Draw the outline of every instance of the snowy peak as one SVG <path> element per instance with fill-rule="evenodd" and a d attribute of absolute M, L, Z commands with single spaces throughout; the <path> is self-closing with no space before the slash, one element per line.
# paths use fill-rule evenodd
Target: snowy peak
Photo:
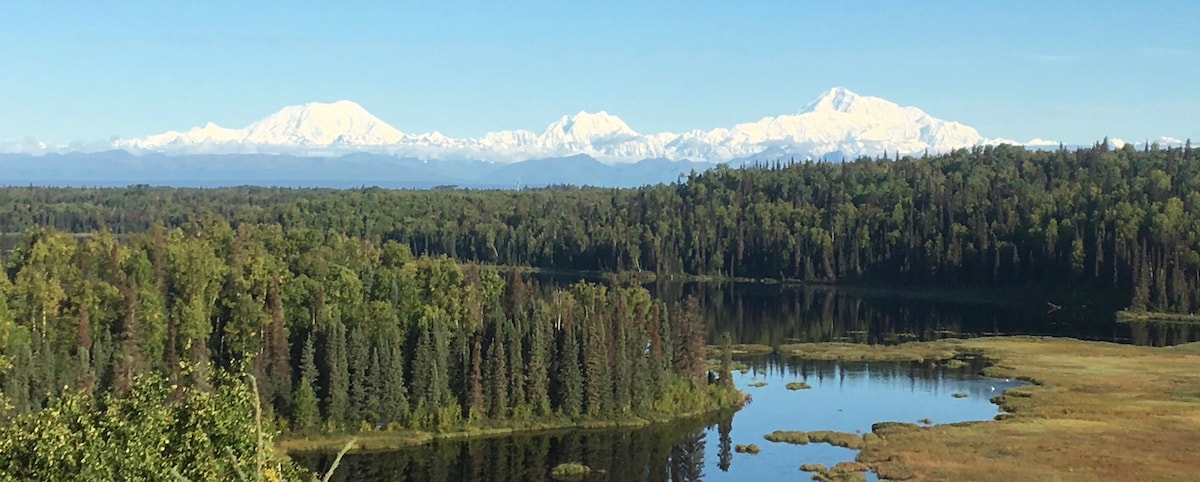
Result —
<path fill-rule="evenodd" d="M 184 132 L 171 131 L 138 139 L 123 139 L 115 142 L 114 147 L 146 150 L 199 151 L 205 152 L 228 151 L 243 151 L 260 152 L 264 150 L 256 146 L 380 146 L 394 144 L 404 137 L 403 133 L 374 116 L 352 101 L 343 100 L 331 103 L 316 102 L 286 107 L 242 129 L 228 129 L 211 122 Z"/>
<path fill-rule="evenodd" d="M 892 153 L 946 152 L 952 149 L 1001 142 L 1000 138 L 985 138 L 969 126 L 936 118 L 915 107 L 899 105 L 881 98 L 861 95 L 841 86 L 826 90 L 799 112 L 708 130 L 695 129 L 681 133 L 640 134 L 616 116 L 602 110 L 562 116 L 539 133 L 526 130 L 497 131 L 470 138 L 452 138 L 439 133 L 405 134 L 384 122 L 354 102 L 312 103 L 287 107 L 244 128 L 230 130 L 211 123 L 185 132 L 172 131 L 139 139 L 117 141 L 114 147 L 178 153 L 217 152 L 297 153 L 303 155 L 335 155 L 342 152 L 367 151 L 431 160 L 482 160 L 504 162 L 586 155 L 604 162 L 634 162 L 644 159 L 662 159 L 719 162 L 765 158 L 851 158 Z"/>
<path fill-rule="evenodd" d="M 877 123 L 881 121 L 889 122 L 897 118 L 912 120 L 928 116 L 924 112 L 915 107 L 905 107 L 878 97 L 860 95 L 842 87 L 835 87 L 822 94 L 816 99 L 805 106 L 797 115 L 809 115 L 821 118 L 842 118 L 839 116 L 851 116 L 847 119 L 856 123 Z"/>
<path fill-rule="evenodd" d="M 637 132 L 633 131 L 623 120 L 602 110 L 595 113 L 590 113 L 582 111 L 570 116 L 564 116 L 547 126 L 542 136 L 549 137 L 559 137 L 581 139 L 587 139 L 617 135 L 636 136 Z"/>
<path fill-rule="evenodd" d="M 846 88 L 838 86 L 830 89 L 821 94 L 818 98 L 808 104 L 799 113 L 822 112 L 840 112 L 845 113 L 850 112 L 854 108 L 857 101 L 862 97 Z"/>
<path fill-rule="evenodd" d="M 244 142 L 256 144 L 317 146 L 340 145 L 381 145 L 395 143 L 403 137 L 403 133 L 374 116 L 356 103 L 345 99 L 331 103 L 314 102 L 296 106 L 286 107 L 275 113 L 248 126 Z"/>

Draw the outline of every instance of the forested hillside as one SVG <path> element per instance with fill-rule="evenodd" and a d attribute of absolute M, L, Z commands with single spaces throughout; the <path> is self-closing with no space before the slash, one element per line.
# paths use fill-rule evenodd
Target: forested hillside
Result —
<path fill-rule="evenodd" d="M 663 304 L 642 288 L 614 288 L 580 283 L 567 290 L 543 290 L 513 274 L 507 281 L 495 271 L 441 257 L 412 257 L 407 246 L 393 241 L 378 243 L 336 233 L 244 223 L 233 229 L 220 217 L 206 215 L 182 228 L 153 227 L 119 242 L 104 230 L 84 239 L 45 228 L 27 230 L 20 245 L 5 257 L 6 271 L 0 275 L 0 321 L 6 321 L 4 355 L 13 366 L 0 374 L 3 390 L 16 414 L 35 411 L 63 392 L 126 394 L 141 373 L 159 373 L 174 387 L 207 388 L 215 370 L 256 374 L 260 398 L 283 426 L 300 432 L 385 427 L 443 430 L 497 424 L 509 426 L 558 418 L 603 420 L 634 415 L 687 413 L 729 403 L 727 391 L 712 388 L 704 381 L 703 328 L 693 303 Z"/>
<path fill-rule="evenodd" d="M 104 225 L 117 234 L 141 232 L 160 219 L 170 227 L 193 225 L 202 213 L 214 213 L 236 226 L 246 223 L 277 223 L 285 233 L 301 227 L 405 244 L 414 253 L 445 254 L 457 260 L 566 269 L 625 270 L 820 281 L 992 286 L 1046 284 L 1114 287 L 1127 294 L 1132 309 L 1191 313 L 1200 302 L 1200 150 L 1193 148 L 1109 149 L 1102 143 L 1080 150 L 1032 151 L 1010 146 L 984 147 L 919 158 L 863 159 L 847 163 L 776 163 L 739 169 L 721 168 L 690 176 L 677 183 L 627 190 L 561 188 L 515 191 L 472 191 L 300 190 L 251 187 L 207 190 L 142 187 L 107 189 L 7 188 L 0 191 L 0 231 L 18 232 L 40 225 L 70 232 L 89 232 Z"/>

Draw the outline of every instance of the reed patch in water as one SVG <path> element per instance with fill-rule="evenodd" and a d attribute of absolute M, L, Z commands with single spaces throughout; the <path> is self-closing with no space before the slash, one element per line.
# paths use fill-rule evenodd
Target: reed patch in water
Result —
<path fill-rule="evenodd" d="M 589 466 L 575 462 L 570 462 L 556 465 L 551 472 L 551 477 L 557 480 L 573 480 L 582 478 L 590 474 L 592 470 Z"/>
<path fill-rule="evenodd" d="M 777 430 L 763 436 L 768 441 L 779 443 L 787 443 L 803 445 L 809 443 L 808 433 L 801 431 L 793 431 Z"/>

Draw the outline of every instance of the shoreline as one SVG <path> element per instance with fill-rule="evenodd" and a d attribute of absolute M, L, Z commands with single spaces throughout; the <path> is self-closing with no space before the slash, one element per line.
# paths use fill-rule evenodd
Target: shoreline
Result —
<path fill-rule="evenodd" d="M 551 276 L 575 277 L 581 279 L 646 285 L 658 282 L 681 283 L 751 284 L 763 286 L 796 287 L 822 292 L 835 292 L 866 298 L 881 298 L 900 297 L 912 299 L 995 305 L 1026 305 L 1031 313 L 1045 311 L 1046 304 L 1049 300 L 1077 306 L 1073 290 L 1060 290 L 1057 285 L 1026 284 L 1000 287 L 980 287 L 958 288 L 935 284 L 904 286 L 898 286 L 894 283 L 877 283 L 846 281 L 805 280 L 794 278 L 762 278 L 719 275 L 701 275 L 685 273 L 673 273 L 659 274 L 652 271 L 636 271 L 632 270 L 616 271 L 558 269 L 536 267 L 477 263 L 498 270 L 501 274 L 514 270 L 522 274 L 541 274 Z M 1120 312 L 1115 304 L 1110 310 L 1103 310 L 1106 316 L 1117 316 Z M 1109 293 L 1103 289 L 1089 292 L 1089 299 Z M 1176 316 L 1164 312 L 1162 316 Z"/>
<path fill-rule="evenodd" d="M 1049 337 L 1012 336 L 913 342 L 889 347 L 837 344 L 804 344 L 789 352 L 794 356 L 827 360 L 939 361 L 961 356 L 983 356 L 990 364 L 980 375 L 1027 380 L 1030 384 L 1011 388 L 990 400 L 1002 411 L 994 420 L 953 423 L 923 427 L 912 423 L 883 421 L 875 423 L 856 459 L 885 480 L 1192 480 L 1200 454 L 1200 374 L 1193 368 L 1200 365 L 1200 343 L 1167 347 L 1147 347 Z"/>
<path fill-rule="evenodd" d="M 1200 325 L 1200 315 L 1162 312 L 1138 311 L 1121 310 L 1116 312 L 1115 316 L 1118 323 L 1169 323 L 1192 324 Z"/>
<path fill-rule="evenodd" d="M 727 411 L 735 412 L 743 407 L 749 399 L 749 393 L 738 390 L 738 400 L 734 405 L 673 415 L 636 415 L 610 420 L 572 420 L 568 419 L 526 423 L 518 426 L 473 428 L 443 432 L 431 432 L 419 430 L 377 431 L 337 434 L 320 434 L 309 436 L 293 436 L 283 435 L 276 439 L 275 449 L 285 454 L 336 453 L 353 441 L 347 453 L 356 454 L 388 451 L 423 445 L 436 441 L 482 439 L 518 434 L 532 434 L 562 432 L 574 430 L 601 430 L 619 428 L 634 428 L 698 418 Z"/>
<path fill-rule="evenodd" d="M 918 361 L 938 363 L 970 357 L 983 357 L 988 365 L 980 371 L 981 376 L 1020 379 L 1030 384 L 1009 388 L 990 400 L 1000 411 L 994 419 L 923 426 L 908 422 L 878 421 L 861 438 L 863 443 L 854 460 L 885 480 L 1191 480 L 1200 456 L 1200 370 L 1200 343 L 1165 347 L 1149 347 L 1051 337 L 1007 336 L 913 342 L 888 346 L 835 343 L 798 344 L 780 348 L 779 355 L 810 359 L 850 361 Z M 443 440 L 497 437 L 512 434 L 634 427 L 694 418 L 742 407 L 748 395 L 741 391 L 737 406 L 670 416 L 608 421 L 565 420 L 524 426 L 464 430 L 437 434 L 413 431 L 379 432 L 278 440 L 276 448 L 288 453 L 335 452 L 353 437 L 359 438 L 351 451 L 360 453 L 391 450 Z"/>

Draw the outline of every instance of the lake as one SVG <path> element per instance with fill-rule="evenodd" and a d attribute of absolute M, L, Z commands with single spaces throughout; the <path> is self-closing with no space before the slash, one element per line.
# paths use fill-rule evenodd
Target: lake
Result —
<path fill-rule="evenodd" d="M 999 411 L 988 399 L 1021 382 L 978 377 L 983 360 L 956 369 L 928 363 L 878 363 L 810 361 L 772 355 L 737 358 L 746 364 L 746 372 L 734 372 L 736 386 L 750 394 L 753 401 L 738 412 L 641 428 L 563 431 L 433 443 L 391 452 L 347 455 L 332 480 L 399 481 L 549 481 L 548 472 L 559 463 L 580 461 L 598 471 L 584 480 L 605 481 L 662 480 L 678 481 L 809 480 L 798 468 L 803 463 L 833 464 L 854 459 L 856 451 L 824 444 L 795 445 L 767 442 L 762 436 L 775 430 L 867 432 L 876 421 L 948 423 L 969 420 L 991 420 Z M 986 297 L 896 296 L 894 292 L 746 283 L 656 284 L 655 293 L 674 299 L 691 294 L 702 300 L 708 332 L 713 341 L 727 330 L 737 342 L 776 345 L 785 343 L 835 341 L 883 343 L 996 334 L 1050 335 L 1151 345 L 1166 345 L 1200 340 L 1200 326 L 1175 323 L 1117 324 L 1107 304 L 1060 301 L 1054 311 L 1041 299 L 991 299 Z M 333 460 L 329 454 L 296 457 L 304 466 L 323 471 Z M 755 443 L 762 449 L 758 454 L 733 453 L 733 445 Z M 812 389 L 788 391 L 785 386 L 790 381 L 807 381 Z"/>
<path fill-rule="evenodd" d="M 698 297 L 705 310 L 706 326 L 711 343 L 716 343 L 722 332 L 729 331 L 736 343 L 751 343 L 775 346 L 786 343 L 839 341 L 861 343 L 884 344 L 945 338 L 1008 335 L 1062 336 L 1090 340 L 1160 346 L 1200 341 L 1200 324 L 1167 322 L 1117 323 L 1113 313 L 1127 305 L 1127 300 L 1104 293 L 1078 290 L 1032 296 L 1027 293 L 1008 291 L 957 293 L 932 290 L 810 286 L 790 284 L 738 283 L 661 283 L 650 286 L 655 294 L 672 300 L 691 295 Z"/>
<path fill-rule="evenodd" d="M 747 363 L 746 373 L 734 372 L 736 385 L 751 395 L 753 401 L 737 413 L 635 429 L 562 432 L 518 435 L 462 441 L 439 441 L 429 445 L 382 453 L 346 455 L 333 480 L 405 481 L 466 481 L 470 480 L 519 481 L 551 480 L 548 472 L 559 463 L 579 461 L 599 471 L 584 480 L 598 481 L 671 480 L 741 481 L 746 480 L 807 480 L 798 470 L 800 463 L 833 464 L 854 459 L 856 451 L 824 444 L 795 445 L 765 441 L 762 436 L 775 430 L 831 430 L 853 433 L 867 432 L 875 421 L 917 422 L 925 418 L 934 423 L 992 419 L 999 411 L 987 399 L 1020 382 L 977 377 L 982 362 L 955 369 L 923 363 L 859 363 L 811 361 L 771 355 L 738 359 Z M 301 463 L 314 469 L 328 468 L 332 455 L 299 457 Z M 733 445 L 755 443 L 762 449 L 759 454 L 733 453 Z M 787 390 L 787 382 L 806 381 L 811 389 Z M 967 394 L 964 398 L 955 398 L 954 393 Z"/>

